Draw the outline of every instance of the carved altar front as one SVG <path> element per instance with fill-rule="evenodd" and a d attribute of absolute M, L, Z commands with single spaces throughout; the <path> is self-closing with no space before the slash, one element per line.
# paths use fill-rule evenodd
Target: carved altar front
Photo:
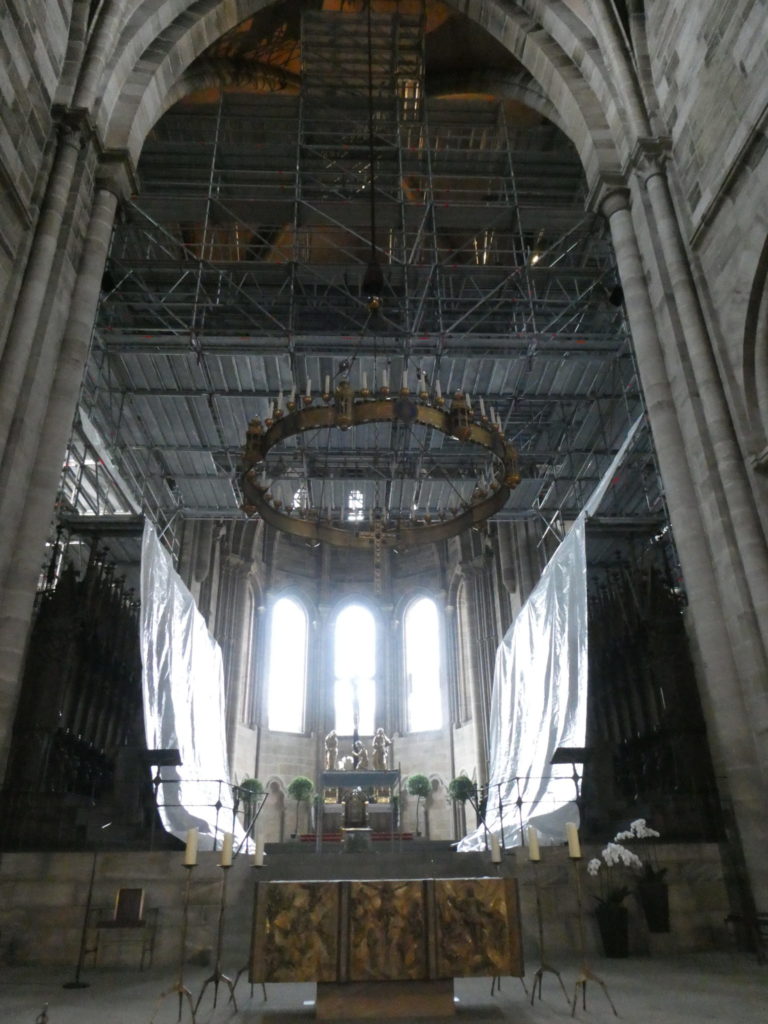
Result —
<path fill-rule="evenodd" d="M 523 975 L 523 967 L 517 884 L 514 879 L 494 878 L 409 880 L 321 881 L 273 881 L 257 883 L 253 926 L 250 979 L 255 982 L 311 981 L 336 984 L 439 981 L 457 977 Z"/>

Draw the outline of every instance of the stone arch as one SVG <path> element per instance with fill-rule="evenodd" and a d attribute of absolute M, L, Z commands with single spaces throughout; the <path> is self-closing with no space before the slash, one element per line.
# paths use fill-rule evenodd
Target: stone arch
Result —
<path fill-rule="evenodd" d="M 532 0 L 512 6 L 480 0 L 467 0 L 462 10 L 503 45 L 526 68 L 540 87 L 548 105 L 559 113 L 558 122 L 577 148 L 591 186 L 602 175 L 618 170 L 616 142 L 624 137 L 622 118 L 601 63 L 590 56 L 598 45 L 585 26 L 562 2 L 542 3 Z M 138 9 L 146 14 L 143 21 L 137 12 L 126 24 L 122 34 L 123 47 L 103 84 L 101 108 L 96 115 L 107 149 L 126 151 L 136 163 L 146 134 L 168 106 L 187 92 L 191 81 L 184 76 L 196 58 L 223 34 L 267 5 L 265 1 L 239 0 L 224 6 L 208 0 L 192 5 L 197 15 L 192 21 L 186 5 L 168 0 L 148 19 L 149 0 Z"/>
<path fill-rule="evenodd" d="M 759 454 L 764 453 L 768 442 L 768 239 L 766 239 L 759 257 L 749 297 L 743 348 L 743 374 L 747 412 L 750 418 L 750 424 Z M 768 458 L 760 458 L 762 468 L 768 468 Z"/>

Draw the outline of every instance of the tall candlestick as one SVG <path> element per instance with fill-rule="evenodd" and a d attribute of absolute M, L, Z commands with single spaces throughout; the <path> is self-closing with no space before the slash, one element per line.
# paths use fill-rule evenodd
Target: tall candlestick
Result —
<path fill-rule="evenodd" d="M 576 859 L 581 859 L 581 852 L 577 824 L 570 822 L 565 825 L 568 847 L 569 858 Z"/>
<path fill-rule="evenodd" d="M 188 867 L 196 866 L 197 862 L 199 835 L 197 828 L 188 829 L 184 859 L 184 865 Z"/>
<path fill-rule="evenodd" d="M 540 848 L 538 834 L 536 830 L 533 826 L 529 826 L 528 831 L 529 860 L 532 861 L 537 862 L 541 860 Z"/>
<path fill-rule="evenodd" d="M 233 846 L 234 838 L 233 833 L 226 833 L 224 836 L 220 861 L 220 865 L 222 868 L 231 866 L 233 857 Z"/>

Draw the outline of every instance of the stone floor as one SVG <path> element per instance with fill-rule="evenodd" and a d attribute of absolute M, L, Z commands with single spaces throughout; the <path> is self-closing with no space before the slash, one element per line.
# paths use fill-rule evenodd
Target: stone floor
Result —
<path fill-rule="evenodd" d="M 709 953 L 623 960 L 596 959 L 590 966 L 605 982 L 621 1021 L 631 1024 L 707 1024 L 765 1024 L 768 1019 L 768 967 L 743 954 Z M 70 989 L 61 987 L 73 974 L 61 969 L 4 968 L 0 976 L 0 1021 L 4 1024 L 125 1024 L 170 1024 L 178 1019 L 178 996 L 173 992 L 159 1003 L 158 996 L 177 982 L 172 972 L 156 969 L 145 972 L 92 969 L 82 973 L 88 988 Z M 519 978 L 503 978 L 500 991 L 491 994 L 490 979 L 458 980 L 455 985 L 456 1016 L 438 1021 L 473 1022 L 514 1022 L 518 1024 L 543 1024 L 570 1020 L 570 1008 L 554 975 L 544 974 L 543 998 L 532 1007 Z M 244 978 L 237 988 L 238 1012 L 227 1002 L 228 990 L 220 986 L 217 1008 L 213 1008 L 213 986 L 209 986 L 196 1018 L 199 1024 L 298 1024 L 314 1020 L 314 984 L 268 984 L 266 1003 L 257 984 L 252 994 Z M 598 984 L 588 981 L 585 1013 L 579 1001 L 576 1017 L 599 1024 L 615 1020 L 609 1002 Z M 567 990 L 572 995 L 579 968 L 575 961 L 557 963 Z M 185 979 L 196 1000 L 208 972 L 201 968 L 186 971 Z M 536 964 L 529 964 L 525 983 L 529 993 Z M 181 1020 L 189 1023 L 191 1016 L 185 1000 Z M 371 1019 L 385 1020 L 383 1013 Z M 41 1015 L 47 1003 L 47 1017 Z"/>

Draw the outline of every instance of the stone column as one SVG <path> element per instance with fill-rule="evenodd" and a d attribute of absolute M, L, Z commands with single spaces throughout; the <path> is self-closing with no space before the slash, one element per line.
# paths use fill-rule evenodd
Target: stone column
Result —
<path fill-rule="evenodd" d="M 73 293 L 54 376 L 40 385 L 48 399 L 43 416 L 29 486 L 17 492 L 4 493 L 2 499 L 12 501 L 11 510 L 17 529 L 3 529 L 7 539 L 5 584 L 0 593 L 0 767 L 4 768 L 16 705 L 26 640 L 43 552 L 43 544 L 51 517 L 65 449 L 70 433 L 92 330 L 117 201 L 114 191 L 102 187 L 96 193 L 80 262 L 78 279 Z"/>
<path fill-rule="evenodd" d="M 467 586 L 467 594 L 473 626 L 470 634 L 466 639 L 471 659 L 470 700 L 472 710 L 478 787 L 488 785 L 488 762 L 489 710 L 490 706 L 489 691 L 492 680 L 489 676 L 489 670 L 486 645 L 487 632 L 484 568 L 471 565 L 461 567 Z M 493 667 L 491 663 L 490 672 L 492 676 Z"/>
<path fill-rule="evenodd" d="M 599 205 L 609 222 L 650 422 L 658 456 L 673 531 L 685 577 L 690 614 L 689 618 L 698 648 L 698 672 L 717 774 L 733 804 L 758 907 L 768 907 L 768 866 L 764 854 L 766 838 L 763 784 L 754 738 L 725 621 L 699 501 L 692 478 L 654 318 L 629 205 L 628 189 L 618 188 L 608 192 Z"/>
<path fill-rule="evenodd" d="M 70 195 L 83 140 L 80 131 L 61 125 L 57 151 L 55 156 L 32 247 L 0 362 L 0 467 L 8 447 L 12 448 L 11 429 L 22 389 L 22 385 L 43 309 L 55 256 L 58 248 L 60 232 Z"/>
<path fill-rule="evenodd" d="M 125 13 L 123 0 L 104 0 L 97 16 L 97 23 L 89 41 L 72 103 L 72 109 L 92 111 L 99 98 L 99 81 L 106 65 L 107 60 L 116 50 L 122 20 Z"/>
<path fill-rule="evenodd" d="M 710 442 L 714 471 L 708 485 L 713 494 L 720 492 L 720 517 L 727 525 L 722 531 L 724 545 L 733 552 L 728 564 L 729 590 L 733 592 L 736 576 L 742 576 L 748 588 L 754 611 L 743 609 L 741 615 L 743 627 L 759 632 L 761 642 L 753 648 L 753 657 L 760 658 L 762 652 L 764 688 L 765 684 L 765 652 L 768 647 L 768 549 L 758 518 L 722 385 L 714 354 L 692 277 L 690 265 L 680 232 L 661 155 L 645 151 L 641 145 L 639 163 L 653 215 L 653 225 L 660 243 L 674 303 L 695 383 L 702 414 L 702 432 Z M 764 720 L 768 719 L 768 706 L 760 711 Z"/>

